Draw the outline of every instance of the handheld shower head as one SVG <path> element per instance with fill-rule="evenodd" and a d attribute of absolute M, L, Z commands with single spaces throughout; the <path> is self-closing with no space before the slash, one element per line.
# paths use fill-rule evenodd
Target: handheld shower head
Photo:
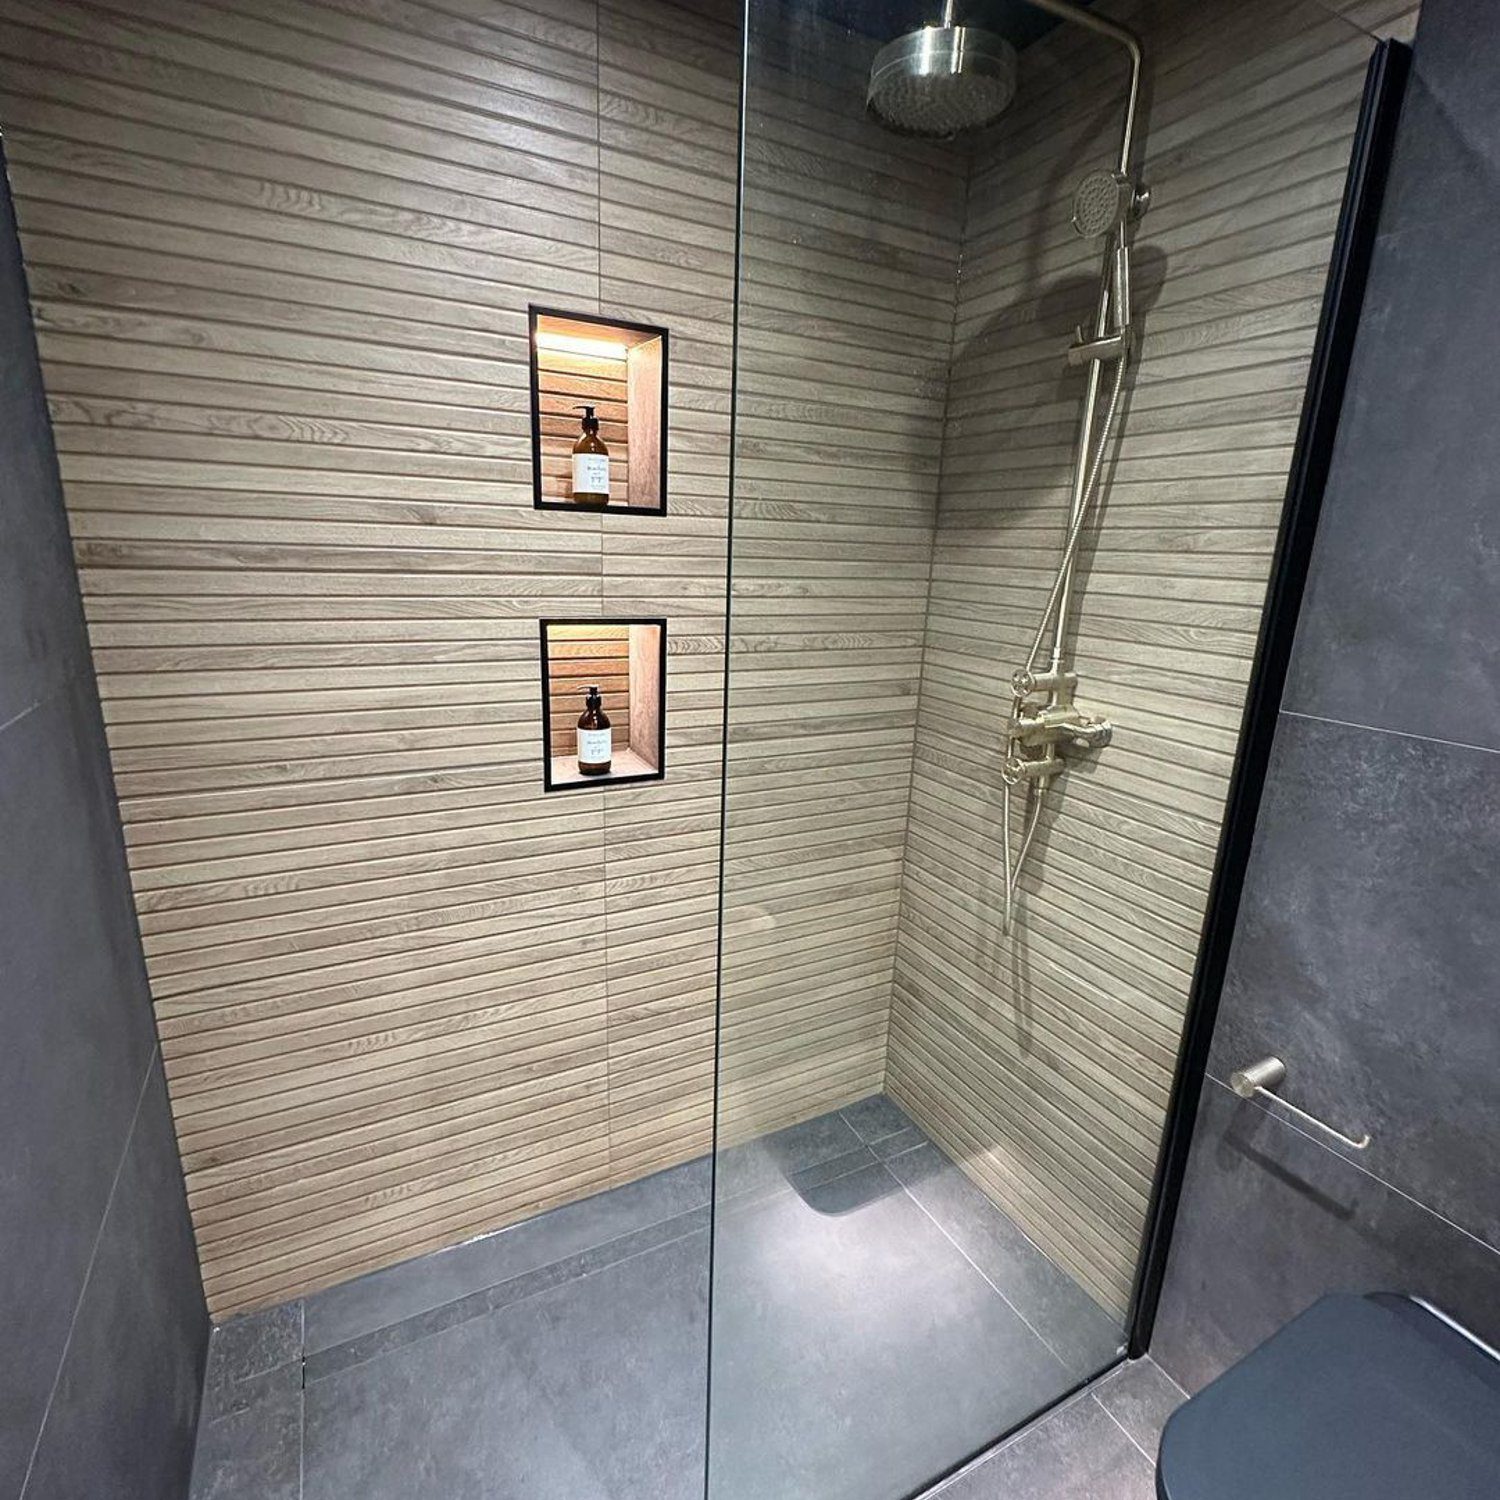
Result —
<path fill-rule="evenodd" d="M 1099 169 L 1084 175 L 1075 192 L 1071 222 L 1074 229 L 1083 238 L 1096 238 L 1111 233 L 1132 217 L 1140 214 L 1146 206 L 1147 195 L 1144 189 L 1139 189 L 1127 174 L 1118 170 Z"/>
<path fill-rule="evenodd" d="M 873 62 L 867 92 L 867 109 L 882 125 L 901 134 L 944 138 L 989 124 L 1008 106 L 1016 91 L 1016 55 L 1009 42 L 985 30 L 953 24 L 953 0 L 946 1 L 942 22 L 900 36 L 879 50 Z"/>

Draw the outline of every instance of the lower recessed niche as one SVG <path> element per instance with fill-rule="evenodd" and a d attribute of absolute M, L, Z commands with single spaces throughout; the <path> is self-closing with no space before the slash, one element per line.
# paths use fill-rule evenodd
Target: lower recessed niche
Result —
<path fill-rule="evenodd" d="M 657 780 L 664 776 L 664 726 L 666 690 L 666 621 L 662 619 L 604 620 L 545 619 L 540 622 L 540 636 L 544 789 L 549 792 Z M 590 685 L 598 685 L 613 732 L 611 771 L 603 775 L 582 775 L 577 767 L 577 723 Z"/>

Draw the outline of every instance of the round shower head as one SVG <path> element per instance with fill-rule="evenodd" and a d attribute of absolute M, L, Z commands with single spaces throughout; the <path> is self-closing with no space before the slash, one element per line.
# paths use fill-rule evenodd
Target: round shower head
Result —
<path fill-rule="evenodd" d="M 1134 185 L 1127 175 L 1117 170 L 1098 169 L 1085 175 L 1075 191 L 1072 220 L 1075 231 L 1083 238 L 1094 238 L 1110 233 L 1125 221 L 1135 205 L 1136 195 Z"/>
<path fill-rule="evenodd" d="M 1016 54 L 1008 41 L 979 28 L 945 24 L 925 27 L 897 38 L 878 51 L 872 66 L 867 93 L 867 109 L 887 128 L 908 135 L 946 137 L 991 123 L 1009 104 L 1016 90 Z"/>

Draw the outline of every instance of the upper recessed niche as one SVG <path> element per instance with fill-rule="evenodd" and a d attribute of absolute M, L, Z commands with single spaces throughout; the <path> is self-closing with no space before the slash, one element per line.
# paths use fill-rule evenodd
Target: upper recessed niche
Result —
<path fill-rule="evenodd" d="M 530 310 L 530 371 L 535 506 L 540 509 L 589 510 L 573 501 L 573 449 L 581 434 L 582 404 L 595 407 L 600 437 L 609 451 L 609 502 L 605 510 L 661 514 L 666 512 L 667 458 L 668 333 L 666 328 L 532 306 Z"/>

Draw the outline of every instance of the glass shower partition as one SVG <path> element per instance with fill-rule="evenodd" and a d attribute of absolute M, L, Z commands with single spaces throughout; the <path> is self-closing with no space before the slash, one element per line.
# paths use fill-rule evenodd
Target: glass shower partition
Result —
<path fill-rule="evenodd" d="M 1131 64 L 1115 41 L 1021 5 L 983 12 L 1018 45 L 1018 92 L 995 125 L 945 140 L 894 134 L 865 111 L 871 63 L 884 42 L 931 17 L 914 6 L 840 7 L 831 0 L 748 0 L 746 19 L 725 770 L 708 1468 L 709 1500 L 905 1500 L 1120 1358 L 1181 1032 L 1371 38 L 1312 0 L 1249 8 L 1221 0 L 1095 6 L 1143 29 L 1145 86 L 1136 167 L 1153 198 L 1133 237 L 1127 376 L 1080 541 L 1065 626 L 1079 681 L 1054 699 L 1111 727 L 1112 741 L 1067 744 L 1006 912 L 1004 780 L 1008 762 L 1046 753 L 1014 739 L 1012 672 L 1026 663 L 1066 546 L 1089 361 L 1067 351 L 1117 324 L 1114 239 L 1075 232 L 1075 189 L 1116 166 Z M 1016 853 L 1035 801 L 1021 785 L 1010 835 Z"/>

